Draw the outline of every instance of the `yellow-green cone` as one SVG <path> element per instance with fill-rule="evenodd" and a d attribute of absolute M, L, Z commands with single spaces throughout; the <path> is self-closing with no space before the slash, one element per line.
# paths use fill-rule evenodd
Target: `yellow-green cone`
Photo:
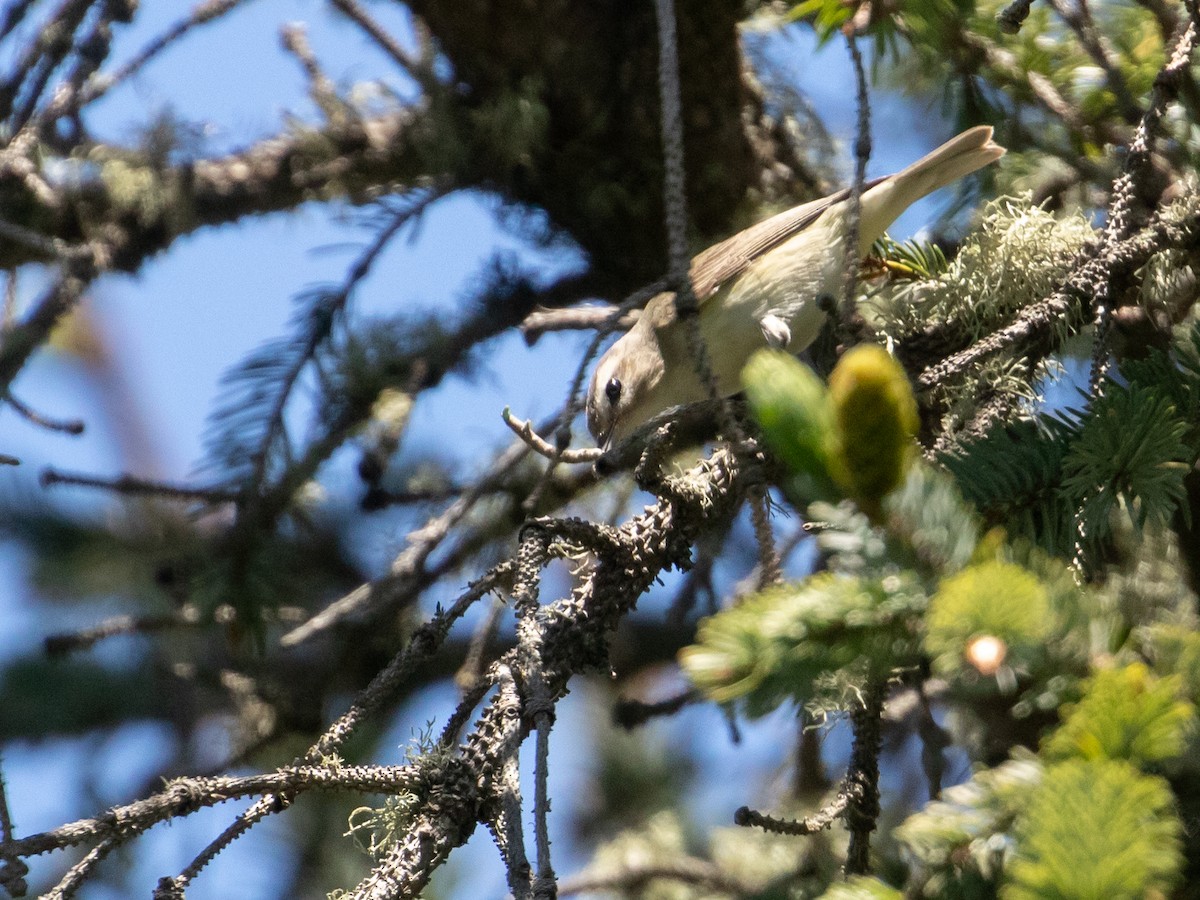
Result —
<path fill-rule="evenodd" d="M 830 376 L 829 385 L 839 432 L 844 472 L 836 473 L 842 486 L 870 516 L 877 517 L 884 497 L 901 483 L 914 453 L 914 441 L 919 425 L 916 403 L 904 370 L 881 346 L 865 344 L 850 349 L 840 360 Z"/>

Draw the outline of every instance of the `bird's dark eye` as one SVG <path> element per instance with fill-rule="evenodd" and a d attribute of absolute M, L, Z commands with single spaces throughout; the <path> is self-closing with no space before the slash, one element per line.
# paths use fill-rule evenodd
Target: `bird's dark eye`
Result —
<path fill-rule="evenodd" d="M 622 388 L 622 382 L 617 378 L 613 377 L 607 383 L 605 387 L 605 394 L 611 406 L 616 406 L 621 396 Z"/>

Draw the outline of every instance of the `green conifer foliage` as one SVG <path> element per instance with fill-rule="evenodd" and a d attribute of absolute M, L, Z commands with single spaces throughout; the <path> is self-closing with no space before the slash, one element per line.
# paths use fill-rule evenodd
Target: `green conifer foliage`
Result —
<path fill-rule="evenodd" d="M 1166 890 L 1177 881 L 1180 864 L 1180 823 L 1174 812 L 1171 790 L 1163 779 L 1142 774 L 1131 764 L 1113 759 L 1074 759 L 1050 766 L 1017 821 L 1015 832 L 1017 851 L 1000 894 L 1003 900 L 1029 900 L 1052 897 L 1086 900 L 1132 900 Z"/>

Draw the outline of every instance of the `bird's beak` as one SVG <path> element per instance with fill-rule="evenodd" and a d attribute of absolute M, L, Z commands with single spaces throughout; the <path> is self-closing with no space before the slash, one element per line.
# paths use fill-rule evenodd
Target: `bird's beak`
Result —
<path fill-rule="evenodd" d="M 599 425 L 599 422 L 594 422 L 589 415 L 588 429 L 595 441 L 597 447 L 606 453 L 610 449 L 612 442 L 612 437 L 615 426 L 615 421 L 609 423 L 607 427 L 600 430 L 592 430 L 593 424 Z"/>

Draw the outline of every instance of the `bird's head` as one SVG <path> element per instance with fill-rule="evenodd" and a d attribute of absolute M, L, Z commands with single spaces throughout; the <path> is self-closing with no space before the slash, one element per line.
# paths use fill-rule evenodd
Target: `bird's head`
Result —
<path fill-rule="evenodd" d="M 614 344 L 601 358 L 595 369 L 589 386 L 586 405 L 587 427 L 599 446 L 606 449 L 623 439 L 658 410 L 652 404 L 652 393 L 662 379 L 664 370 L 662 357 L 655 342 L 636 327 Z"/>

